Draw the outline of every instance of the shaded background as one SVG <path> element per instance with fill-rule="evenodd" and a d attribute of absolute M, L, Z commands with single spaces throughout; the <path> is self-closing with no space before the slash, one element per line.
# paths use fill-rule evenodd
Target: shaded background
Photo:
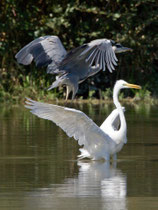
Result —
<path fill-rule="evenodd" d="M 30 0 L 26 2 L 13 0 L 1 0 L 0 3 L 0 101 L 12 100 L 17 101 L 21 99 L 26 95 L 32 97 L 37 96 L 46 97 L 50 95 L 55 98 L 63 97 L 62 91 L 54 90 L 47 93 L 46 89 L 52 82 L 54 76 L 46 74 L 46 68 L 36 68 L 34 63 L 29 66 L 23 66 L 18 64 L 14 58 L 16 53 L 25 45 L 37 37 L 45 35 L 55 35 L 59 36 L 64 46 L 68 50 L 95 39 L 104 38 L 112 39 L 124 45 L 133 49 L 133 53 L 117 54 L 119 61 L 115 72 L 112 74 L 107 71 L 98 73 L 97 75 L 90 78 L 80 85 L 77 97 L 89 98 L 91 97 L 100 98 L 105 97 L 105 90 L 107 96 L 112 94 L 110 90 L 109 93 L 107 88 L 111 88 L 116 80 L 121 78 L 131 82 L 143 85 L 143 91 L 149 90 L 148 95 L 151 91 L 152 96 L 158 96 L 158 87 L 157 83 L 158 79 L 158 47 L 157 43 L 158 39 L 158 5 L 156 0 L 132 0 L 128 1 L 118 0 L 111 0 L 107 1 L 103 0 L 84 1 L 78 0 L 65 0 L 61 1 L 57 0 Z"/>

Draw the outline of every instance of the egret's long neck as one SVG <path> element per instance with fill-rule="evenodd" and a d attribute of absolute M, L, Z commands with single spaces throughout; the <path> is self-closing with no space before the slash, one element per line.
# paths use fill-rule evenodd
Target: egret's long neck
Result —
<path fill-rule="evenodd" d="M 120 91 L 120 87 L 119 89 L 116 85 L 114 88 L 113 95 L 113 101 L 115 105 L 118 110 L 118 112 L 120 116 L 120 121 L 121 123 L 119 131 L 121 133 L 125 133 L 126 136 L 126 128 L 127 130 L 126 122 L 123 110 L 122 109 L 120 102 L 118 100 L 118 95 Z"/>

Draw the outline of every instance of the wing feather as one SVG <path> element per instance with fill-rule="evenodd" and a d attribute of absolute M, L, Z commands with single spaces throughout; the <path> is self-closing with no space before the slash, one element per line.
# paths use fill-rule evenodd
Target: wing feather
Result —
<path fill-rule="evenodd" d="M 109 65 L 111 69 L 112 70 L 110 71 L 115 70 L 114 65 L 113 67 L 112 60 L 110 54 L 111 50 L 110 49 L 107 53 Z"/>
<path fill-rule="evenodd" d="M 112 63 L 116 66 L 117 66 L 117 64 L 115 60 L 113 55 L 113 51 L 110 51 L 110 55 Z"/>
<path fill-rule="evenodd" d="M 60 63 L 67 53 L 60 40 L 57 36 L 44 36 L 34 40 L 25 46 L 17 53 L 15 57 L 19 63 L 26 65 L 29 65 L 34 60 L 37 66 L 42 66 L 51 65 L 51 71 L 55 70 L 56 69 L 58 64 Z"/>
<path fill-rule="evenodd" d="M 112 55 L 115 61 L 117 62 L 118 60 L 114 52 L 115 51 L 112 51 Z"/>
<path fill-rule="evenodd" d="M 111 73 L 115 68 L 113 67 L 117 65 L 117 59 L 111 43 L 110 40 L 104 39 L 97 39 L 99 40 L 95 40 L 89 43 L 88 43 L 86 48 L 83 48 L 83 50 L 80 54 L 80 60 L 85 60 L 85 62 L 89 62 L 89 60 L 93 61 L 89 63 L 89 67 L 92 67 L 94 60 L 95 62 L 95 66 L 96 68 L 98 64 L 99 66 L 99 68 L 105 70 L 106 68 L 106 66 Z M 92 48 L 94 50 L 91 52 Z M 104 58 L 103 60 L 103 56 L 104 54 Z M 96 53 L 97 52 L 99 53 Z"/>
<path fill-rule="evenodd" d="M 90 63 L 89 67 L 90 66 L 92 66 L 96 58 L 99 51 L 98 50 L 97 48 L 95 52 L 95 53 L 92 57 Z"/>
<path fill-rule="evenodd" d="M 107 66 L 110 72 L 112 73 L 112 70 L 110 65 L 109 60 L 108 52 L 106 52 L 106 58 Z"/>
<path fill-rule="evenodd" d="M 99 51 L 96 57 L 95 62 L 95 66 L 96 68 L 99 64 L 100 67 L 100 58 L 101 52 Z"/>
<path fill-rule="evenodd" d="M 103 51 L 102 57 L 103 69 L 104 72 L 106 70 L 104 58 L 105 57 L 105 53 Z"/>
<path fill-rule="evenodd" d="M 27 99 L 25 107 L 32 110 L 31 111 L 32 113 L 37 116 L 44 119 L 50 120 L 63 129 L 69 137 L 74 137 L 75 140 L 77 140 L 79 145 L 83 145 L 92 153 L 101 147 L 103 147 L 105 151 L 103 152 L 106 152 L 106 147 L 107 149 L 109 148 L 109 144 L 112 144 L 110 137 L 99 128 L 89 117 L 82 112 L 78 110 L 73 109 L 55 105 L 44 103 L 37 102 L 30 99 Z"/>
<path fill-rule="evenodd" d="M 102 55 L 103 57 L 103 52 L 101 52 L 100 59 L 100 69 L 103 69 L 103 58 Z"/>
<path fill-rule="evenodd" d="M 82 79 L 87 76 L 87 71 L 88 73 L 90 69 L 92 71 L 93 67 L 97 67 L 100 71 L 101 69 L 105 70 L 106 68 L 111 72 L 117 64 L 117 59 L 115 55 L 114 49 L 112 47 L 111 41 L 106 39 L 97 39 L 99 40 L 94 40 L 89 43 L 85 44 L 70 51 L 63 60 L 60 65 L 60 70 L 63 70 L 67 72 L 74 72 L 79 75 L 78 76 L 82 75 Z M 92 75 L 90 74 L 88 74 L 88 75 Z"/>
<path fill-rule="evenodd" d="M 87 63 L 91 58 L 93 55 L 94 59 L 96 57 L 94 56 L 97 50 L 96 47 L 89 55 L 87 59 L 86 60 Z"/>

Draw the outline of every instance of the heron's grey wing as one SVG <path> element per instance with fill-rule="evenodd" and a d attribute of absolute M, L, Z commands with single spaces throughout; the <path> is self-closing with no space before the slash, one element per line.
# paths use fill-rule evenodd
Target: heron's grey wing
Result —
<path fill-rule="evenodd" d="M 81 80 L 86 79 L 88 74 L 89 68 L 88 63 L 84 62 L 86 61 L 82 59 L 79 57 L 83 50 L 84 49 L 85 49 L 87 45 L 85 44 L 72 50 L 67 53 L 67 54 L 61 62 L 59 66 L 59 74 L 61 70 L 62 71 L 65 71 L 63 72 L 69 73 L 73 75 L 76 75 L 80 81 Z"/>
<path fill-rule="evenodd" d="M 55 105 L 44 103 L 37 102 L 30 99 L 27 99 L 26 104 L 28 104 L 24 107 L 31 109 L 31 112 L 41 118 L 45 119 L 50 120 L 63 129 L 69 137 L 74 137 L 75 140 L 77 140 L 79 145 L 83 145 L 92 153 L 95 149 L 95 151 L 101 147 L 104 151 L 105 153 L 106 148 L 108 149 L 111 142 L 108 135 L 103 132 L 89 117 L 82 112 L 78 110 L 73 109 Z"/>
<path fill-rule="evenodd" d="M 81 48 L 83 49 L 81 53 L 80 52 L 80 57 L 81 61 L 83 58 L 87 63 L 88 61 L 89 67 L 96 66 L 94 67 L 99 67 L 100 71 L 102 68 L 104 72 L 107 67 L 110 72 L 111 72 L 116 69 L 113 66 L 118 64 L 116 62 L 118 61 L 116 57 L 115 53 L 112 47 L 110 40 L 104 39 L 100 39 L 92 41 L 90 43 L 89 42 L 85 48 Z"/>
<path fill-rule="evenodd" d="M 51 69 L 54 70 L 56 69 L 58 65 L 65 56 L 66 54 L 67 53 L 60 40 L 57 36 L 44 36 L 34 40 L 22 48 L 15 56 L 18 62 L 25 65 L 30 65 L 34 58 L 34 60 L 37 66 L 42 66 L 51 65 Z"/>

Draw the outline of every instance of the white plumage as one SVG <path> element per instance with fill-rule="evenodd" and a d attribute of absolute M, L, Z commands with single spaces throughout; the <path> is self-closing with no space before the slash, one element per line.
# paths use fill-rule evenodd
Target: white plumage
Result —
<path fill-rule="evenodd" d="M 80 150 L 82 155 L 79 155 L 79 158 L 83 158 L 87 157 L 95 160 L 102 159 L 109 160 L 111 155 L 113 155 L 113 158 L 116 159 L 116 153 L 120 151 L 123 146 L 127 141 L 126 133 L 127 131 L 126 122 L 123 109 L 120 104 L 118 100 L 118 96 L 120 89 L 125 88 L 133 88 L 140 89 L 140 86 L 136 85 L 130 84 L 122 80 L 120 80 L 115 83 L 113 94 L 113 98 L 116 108 L 108 117 L 99 128 L 87 115 L 82 112 L 78 110 L 60 106 L 44 103 L 34 101 L 30 99 L 27 99 L 26 104 L 26 108 L 31 109 L 31 112 L 41 118 L 45 119 L 50 120 L 63 129 L 69 137 L 74 137 L 75 140 L 77 140 L 79 145 L 84 146 Z"/>

